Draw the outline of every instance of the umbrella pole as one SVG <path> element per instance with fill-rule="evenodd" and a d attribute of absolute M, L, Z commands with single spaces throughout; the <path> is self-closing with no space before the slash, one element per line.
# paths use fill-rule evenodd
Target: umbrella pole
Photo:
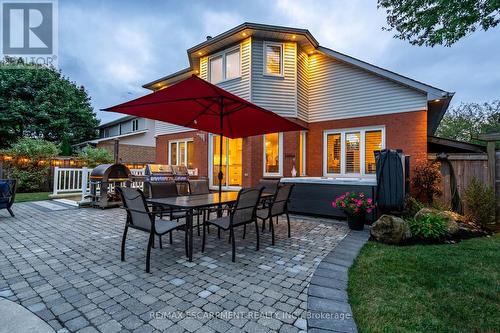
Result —
<path fill-rule="evenodd" d="M 223 177 L 222 168 L 223 140 L 223 126 L 224 106 L 223 97 L 221 97 L 220 102 L 220 141 L 219 148 L 220 152 L 219 159 L 219 171 L 218 176 L 219 182 L 219 186 L 218 190 L 219 194 L 219 201 L 220 203 L 222 191 L 222 181 Z M 222 207 L 219 203 L 218 211 L 218 217 L 222 216 Z"/>

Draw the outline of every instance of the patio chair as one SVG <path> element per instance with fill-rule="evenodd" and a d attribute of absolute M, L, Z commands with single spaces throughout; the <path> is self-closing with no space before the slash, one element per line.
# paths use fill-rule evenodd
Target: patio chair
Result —
<path fill-rule="evenodd" d="M 154 237 L 156 235 L 160 236 L 160 248 L 162 248 L 161 236 L 174 230 L 180 229 L 185 227 L 184 222 L 172 221 L 170 220 L 156 219 L 156 214 L 154 211 L 150 211 L 143 193 L 141 190 L 124 187 L 118 187 L 116 188 L 122 199 L 124 209 L 127 211 L 127 217 L 121 245 L 121 261 L 125 261 L 125 246 L 127 233 L 129 228 L 140 230 L 149 233 L 150 235 L 147 247 L 146 262 L 146 272 L 150 273 L 150 260 L 151 248 L 153 247 Z M 185 246 L 186 256 L 188 255 L 187 240 L 187 232 L 185 232 Z"/>
<path fill-rule="evenodd" d="M 13 218 L 15 216 L 11 208 L 14 202 L 16 191 L 16 187 L 17 181 L 12 179 L 0 179 L 0 209 L 7 209 L 7 210 Z"/>
<path fill-rule="evenodd" d="M 177 185 L 175 181 L 171 180 L 172 181 L 160 182 L 145 182 L 146 186 L 148 186 L 149 190 L 149 198 L 165 198 L 174 197 L 178 196 L 178 189 Z M 175 210 L 170 208 L 166 209 L 162 205 L 153 205 L 153 209 L 160 218 L 163 218 L 163 214 L 168 214 L 169 219 L 172 221 L 178 221 L 183 218 L 186 218 L 187 215 L 185 211 L 181 210 Z M 171 245 L 173 241 L 172 238 L 172 234 L 170 231 L 169 236 L 169 241 Z M 162 239 L 160 235 L 159 239 L 161 244 Z"/>
<path fill-rule="evenodd" d="M 256 214 L 258 219 L 263 220 L 263 230 L 264 228 L 265 221 L 269 219 L 270 227 L 272 235 L 272 245 L 276 244 L 275 243 L 275 238 L 273 218 L 275 217 L 278 221 L 278 217 L 285 214 L 287 219 L 288 234 L 288 238 L 292 237 L 291 236 L 291 231 L 290 220 L 288 212 L 288 203 L 294 184 L 287 184 L 285 185 L 279 185 L 272 199 L 269 203 L 268 207 L 259 209 Z"/>
<path fill-rule="evenodd" d="M 263 188 L 263 192 L 270 193 L 276 193 L 276 191 L 280 182 L 280 179 L 260 179 L 259 181 L 258 188 Z M 271 198 L 263 198 L 259 207 L 259 209 L 262 209 L 268 207 L 270 202 Z M 262 226 L 262 230 L 264 233 L 265 229 L 265 222 L 263 222 Z"/>
<path fill-rule="evenodd" d="M 255 224 L 256 234 L 256 250 L 259 251 L 259 230 L 256 217 L 256 212 L 262 193 L 262 189 L 241 189 L 238 194 L 237 200 L 235 204 L 231 209 L 229 215 L 216 218 L 216 219 L 204 221 L 203 225 L 203 229 L 202 252 L 204 252 L 205 246 L 206 233 L 205 230 L 208 225 L 212 224 L 224 230 L 230 230 L 230 239 L 232 246 L 232 261 L 235 262 L 235 250 L 236 246 L 235 243 L 234 228 L 240 226 L 245 226 L 253 222 Z"/>

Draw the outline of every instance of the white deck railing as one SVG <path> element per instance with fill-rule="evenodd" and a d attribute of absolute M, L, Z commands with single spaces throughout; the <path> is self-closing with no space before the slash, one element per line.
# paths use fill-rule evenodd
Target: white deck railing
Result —
<path fill-rule="evenodd" d="M 53 196 L 64 194 L 73 194 L 77 195 L 81 194 L 82 200 L 90 191 L 90 180 L 89 182 L 90 175 L 93 169 L 84 167 L 85 168 L 64 168 L 54 167 Z M 144 175 L 144 169 L 130 169 L 131 173 L 135 175 Z M 130 185 L 135 188 L 142 188 L 143 184 L 142 182 L 134 182 Z"/>

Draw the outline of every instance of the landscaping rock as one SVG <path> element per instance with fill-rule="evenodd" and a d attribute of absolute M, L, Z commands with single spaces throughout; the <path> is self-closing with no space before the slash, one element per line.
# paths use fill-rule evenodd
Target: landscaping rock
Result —
<path fill-rule="evenodd" d="M 398 217 L 384 214 L 372 225 L 371 232 L 371 236 L 377 241 L 388 244 L 400 244 L 407 240 L 411 238 L 411 232 L 406 222 L 402 219 Z"/>
<path fill-rule="evenodd" d="M 437 209 L 431 208 L 423 208 L 416 213 L 414 218 L 418 221 L 424 218 L 425 216 L 430 215 L 438 216 L 444 219 L 447 227 L 447 231 L 449 235 L 453 235 L 457 234 L 460 230 L 457 221 L 458 218 L 464 218 L 460 215 L 452 212 L 445 211 L 441 211 Z"/>

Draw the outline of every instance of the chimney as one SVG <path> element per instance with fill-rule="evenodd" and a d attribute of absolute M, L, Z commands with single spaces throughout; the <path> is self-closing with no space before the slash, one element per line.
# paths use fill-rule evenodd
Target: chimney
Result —
<path fill-rule="evenodd" d="M 212 39 L 212 36 L 208 36 L 210 35 L 206 36 L 206 40 L 208 40 Z"/>

